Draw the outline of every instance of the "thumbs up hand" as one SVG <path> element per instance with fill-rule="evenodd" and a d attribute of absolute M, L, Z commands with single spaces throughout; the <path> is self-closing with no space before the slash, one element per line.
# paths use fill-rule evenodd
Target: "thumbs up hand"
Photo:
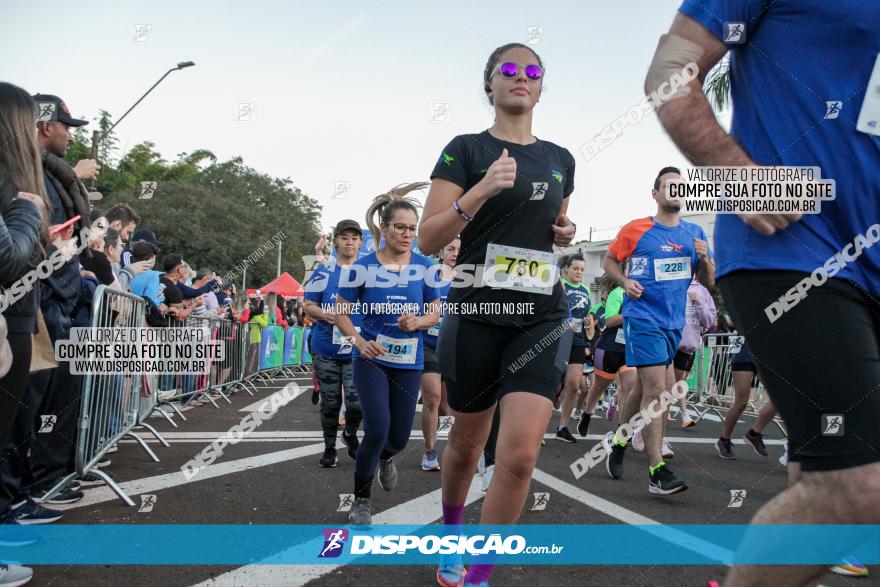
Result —
<path fill-rule="evenodd" d="M 516 160 L 508 155 L 508 151 L 505 147 L 502 152 L 501 156 L 490 166 L 481 182 L 485 196 L 487 199 L 495 196 L 503 190 L 508 189 L 513 187 L 516 179 Z"/>

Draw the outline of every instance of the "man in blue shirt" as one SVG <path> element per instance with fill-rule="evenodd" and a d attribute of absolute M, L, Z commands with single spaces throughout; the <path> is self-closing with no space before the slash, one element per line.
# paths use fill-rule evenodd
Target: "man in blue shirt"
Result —
<path fill-rule="evenodd" d="M 875 114 L 880 93 L 880 4 L 874 2 L 807 0 L 686 0 L 661 42 L 647 78 L 646 92 L 654 92 L 665 72 L 695 60 L 701 75 L 659 108 L 658 117 L 683 153 L 698 166 L 819 166 L 823 178 L 836 180 L 836 200 L 822 202 L 819 214 L 769 214 L 719 215 L 716 226 L 719 283 L 726 305 L 746 339 L 759 373 L 785 422 L 789 436 L 789 477 L 793 485 L 764 506 L 755 518 L 762 524 L 880 524 L 880 337 L 880 304 L 880 247 L 872 247 L 880 238 L 880 138 Z M 727 585 L 812 584 L 825 572 L 820 566 L 733 566 Z M 733 117 L 730 135 L 718 124 L 701 86 L 706 74 L 729 50 Z M 815 344 L 832 331 L 840 333 L 833 345 Z M 829 378 L 827 365 L 834 365 L 833 379 Z"/>

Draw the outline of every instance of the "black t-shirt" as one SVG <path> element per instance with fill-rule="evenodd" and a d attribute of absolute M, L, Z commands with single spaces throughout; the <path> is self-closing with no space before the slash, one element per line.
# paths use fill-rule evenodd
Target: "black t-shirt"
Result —
<path fill-rule="evenodd" d="M 169 306 L 176 304 L 182 303 L 184 298 L 182 293 L 175 282 L 164 277 L 160 277 L 160 282 L 165 286 L 163 291 L 164 295 L 164 303 Z"/>
<path fill-rule="evenodd" d="M 115 279 L 111 263 L 103 251 L 92 250 L 84 251 L 80 256 L 80 263 L 85 270 L 93 272 L 96 276 L 99 283 L 106 285 L 112 284 Z"/>
<path fill-rule="evenodd" d="M 525 146 L 500 140 L 485 131 L 479 134 L 458 135 L 445 147 L 431 175 L 431 179 L 440 178 L 456 184 L 466 192 L 479 182 L 493 162 L 499 158 L 505 148 L 518 165 L 515 185 L 485 202 L 461 233 L 461 248 L 457 262 L 459 270 L 464 266 L 482 267 L 486 263 L 487 246 L 491 244 L 552 253 L 554 234 L 552 228 L 564 200 L 574 189 L 575 160 L 569 151 L 542 139 Z M 500 303 L 503 311 L 466 315 L 470 319 L 501 325 L 526 326 L 550 320 L 565 321 L 567 314 L 561 282 L 558 278 L 547 294 L 479 286 L 479 281 L 468 287 L 451 287 L 448 303 L 467 304 Z M 506 252 L 492 259 L 510 259 L 513 267 L 528 267 L 530 263 L 521 261 L 522 255 Z M 532 313 L 526 306 L 517 304 L 534 304 Z"/>

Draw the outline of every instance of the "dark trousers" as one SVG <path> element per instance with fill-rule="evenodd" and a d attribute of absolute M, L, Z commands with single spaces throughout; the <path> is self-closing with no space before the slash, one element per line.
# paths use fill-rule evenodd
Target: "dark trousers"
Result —
<path fill-rule="evenodd" d="M 352 363 L 334 360 L 313 354 L 313 362 L 316 376 L 320 384 L 321 402 L 321 422 L 325 444 L 328 448 L 335 446 L 337 437 L 339 414 L 343 400 L 346 408 L 345 416 L 346 420 L 345 432 L 349 435 L 357 431 L 362 419 L 361 405 L 353 381 L 353 370 Z"/>

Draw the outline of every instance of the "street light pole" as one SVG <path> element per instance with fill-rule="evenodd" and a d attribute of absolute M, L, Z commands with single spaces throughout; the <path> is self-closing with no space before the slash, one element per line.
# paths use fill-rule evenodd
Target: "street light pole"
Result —
<path fill-rule="evenodd" d="M 278 243 L 278 248 L 277 269 L 277 273 L 276 277 L 280 276 L 281 272 L 282 249 L 282 244 L 280 240 Z"/>
<path fill-rule="evenodd" d="M 171 73 L 175 71 L 196 65 L 191 61 L 179 62 L 176 67 L 170 69 L 139 98 L 114 124 L 109 127 L 105 133 L 101 134 L 98 128 L 93 131 L 91 153 L 93 159 L 97 160 L 98 156 L 98 146 L 101 139 L 106 136 L 157 86 Z M 90 189 L 94 189 L 96 185 L 96 180 L 92 179 L 89 186 Z"/>

